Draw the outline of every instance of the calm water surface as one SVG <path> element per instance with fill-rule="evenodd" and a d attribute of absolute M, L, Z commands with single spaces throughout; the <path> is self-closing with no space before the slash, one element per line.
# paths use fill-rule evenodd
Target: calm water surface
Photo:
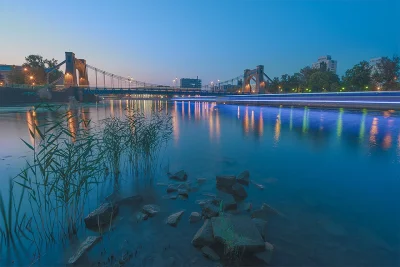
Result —
<path fill-rule="evenodd" d="M 247 189 L 249 196 L 246 200 L 256 207 L 266 202 L 284 214 L 286 218 L 275 218 L 269 221 L 267 240 L 276 247 L 272 265 L 278 266 L 400 266 L 400 112 L 359 110 L 292 108 L 239 106 L 200 102 L 114 101 L 84 106 L 77 110 L 95 122 L 110 116 L 124 116 L 126 106 L 135 106 L 145 110 L 162 108 L 173 115 L 173 133 L 171 141 L 161 156 L 162 165 L 173 171 L 183 169 L 188 172 L 190 181 L 203 176 L 209 180 L 197 192 L 191 194 L 188 200 L 164 200 L 165 187 L 150 185 L 137 181 L 129 183 L 128 190 L 146 195 L 145 202 L 159 204 L 162 209 L 162 213 L 147 221 L 138 224 L 131 216 L 136 210 L 122 211 L 116 230 L 90 252 L 83 261 L 87 264 L 103 262 L 100 251 L 106 249 L 117 255 L 124 249 L 139 250 L 137 257 L 129 262 L 128 266 L 161 266 L 172 257 L 176 260 L 172 266 L 216 266 L 207 260 L 189 243 L 202 223 L 190 225 L 187 220 L 191 211 L 201 211 L 195 200 L 205 198 L 202 193 L 215 191 L 215 174 L 237 174 L 246 169 L 250 171 L 251 179 L 266 187 L 262 191 L 251 184 Z M 35 116 L 28 111 L 31 107 L 4 108 L 0 109 L 0 171 L 1 192 L 7 197 L 8 178 L 15 176 L 30 156 L 29 151 L 19 138 L 29 140 L 28 121 L 52 115 L 47 113 Z M 39 266 L 64 265 L 75 244 L 63 247 L 53 246 L 41 261 L 35 264 Z M 16 255 L 7 255 L 5 246 L 2 246 L 1 266 L 29 264 L 29 256 L 30 247 Z M 164 220 L 171 213 L 182 209 L 187 210 L 177 228 L 165 225 Z M 92 233 L 82 228 L 79 233 L 79 240 Z M 156 182 L 169 182 L 165 175 L 159 174 Z M 106 183 L 103 194 L 109 193 L 111 185 Z M 93 200 L 88 210 L 98 205 Z M 123 173 L 124 179 L 129 181 L 129 174 Z"/>

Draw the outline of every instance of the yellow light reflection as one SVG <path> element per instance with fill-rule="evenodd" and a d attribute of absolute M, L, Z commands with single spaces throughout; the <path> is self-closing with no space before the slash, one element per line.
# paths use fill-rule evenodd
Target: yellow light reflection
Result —
<path fill-rule="evenodd" d="M 259 120 L 258 131 L 260 136 L 263 136 L 263 114 L 260 110 Z"/>
<path fill-rule="evenodd" d="M 174 139 L 175 143 L 177 143 L 179 139 L 179 130 L 178 117 L 177 119 L 178 114 L 177 101 L 174 101 L 174 108 L 172 116 L 173 132 Z"/>
<path fill-rule="evenodd" d="M 183 100 L 181 104 L 181 108 L 182 120 L 185 116 L 185 111 L 184 108 L 185 110 L 184 106 L 184 102 Z"/>
<path fill-rule="evenodd" d="M 220 134 L 220 122 L 219 113 L 217 109 L 215 113 L 216 119 L 215 125 L 216 127 L 216 138 L 219 142 Z"/>
<path fill-rule="evenodd" d="M 195 102 L 195 119 L 196 121 L 200 120 L 201 114 L 200 107 L 201 109 L 200 104 L 200 102 Z"/>
<path fill-rule="evenodd" d="M 384 149 L 389 149 L 391 147 L 392 143 L 392 137 L 390 133 L 390 131 L 388 131 L 383 140 L 383 145 L 382 145 Z"/>
<path fill-rule="evenodd" d="M 110 100 L 110 112 L 112 117 L 114 117 L 114 100 Z"/>
<path fill-rule="evenodd" d="M 26 114 L 28 128 L 28 132 L 30 139 L 31 145 L 34 146 L 35 142 L 34 138 L 32 136 L 33 133 L 33 136 L 36 136 L 35 121 L 35 117 L 34 119 L 33 112 L 31 111 L 27 111 Z"/>
<path fill-rule="evenodd" d="M 376 136 L 378 133 L 378 118 L 374 117 L 376 118 L 373 118 L 373 119 L 370 131 L 370 136 L 369 140 L 371 144 L 376 145 Z"/>
<path fill-rule="evenodd" d="M 278 114 L 276 119 L 274 133 L 274 138 L 276 145 L 279 142 L 281 130 L 281 123 L 280 114 Z"/>
<path fill-rule="evenodd" d="M 249 118 L 248 109 L 246 106 L 245 110 L 245 114 L 243 122 L 244 126 L 244 130 L 246 134 L 249 132 Z"/>
<path fill-rule="evenodd" d="M 73 111 L 69 110 L 67 112 L 68 122 L 67 122 L 70 134 L 72 135 L 72 141 L 75 142 L 76 140 L 76 135 L 77 129 L 76 122 L 77 124 L 76 118 L 72 112 Z"/>

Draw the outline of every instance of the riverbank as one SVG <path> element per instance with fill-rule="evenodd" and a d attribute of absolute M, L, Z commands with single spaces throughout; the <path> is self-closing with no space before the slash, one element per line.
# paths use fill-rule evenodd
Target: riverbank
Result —
<path fill-rule="evenodd" d="M 362 109 L 364 108 L 378 110 L 386 110 L 391 109 L 395 110 L 400 109 L 400 92 L 347 92 L 345 93 L 329 93 L 277 94 L 249 95 L 239 95 L 215 97 L 180 97 L 174 98 L 171 100 L 182 101 L 200 101 L 215 102 L 220 104 L 250 105 L 255 106 L 293 106 L 302 107 L 306 106 L 311 107 L 338 108 L 347 108 Z"/>
<path fill-rule="evenodd" d="M 22 88 L 4 87 L 0 87 L 0 106 L 9 106 L 25 104 L 30 104 L 39 103 L 44 101 L 52 103 L 66 103 L 70 101 L 70 97 L 73 97 L 79 101 L 84 102 L 96 102 L 97 96 L 93 95 L 88 95 L 80 93 L 74 88 L 68 88 L 62 91 L 47 91 L 45 88 L 38 90 L 30 88 Z"/>

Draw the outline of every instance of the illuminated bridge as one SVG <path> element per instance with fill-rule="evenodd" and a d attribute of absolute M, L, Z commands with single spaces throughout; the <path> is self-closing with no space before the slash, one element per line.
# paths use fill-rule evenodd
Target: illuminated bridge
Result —
<path fill-rule="evenodd" d="M 52 69 L 46 70 L 47 76 L 52 72 L 65 64 L 65 74 L 55 81 L 47 85 L 53 87 L 62 80 L 64 81 L 62 86 L 56 86 L 55 90 L 60 91 L 70 88 L 76 88 L 84 94 L 108 95 L 135 94 L 156 94 L 179 95 L 220 95 L 238 91 L 245 94 L 250 94 L 267 93 L 268 84 L 272 81 L 264 72 L 264 66 L 259 64 L 254 70 L 246 69 L 243 74 L 228 80 L 207 85 L 200 88 L 185 88 L 175 87 L 139 81 L 130 77 L 124 77 L 87 64 L 86 60 L 76 58 L 74 53 L 70 52 L 65 52 L 65 60 Z M 92 84 L 89 84 L 89 75 L 91 78 Z"/>

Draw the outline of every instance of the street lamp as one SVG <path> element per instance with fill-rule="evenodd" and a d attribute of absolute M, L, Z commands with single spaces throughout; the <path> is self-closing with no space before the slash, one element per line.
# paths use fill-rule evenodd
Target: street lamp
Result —
<path fill-rule="evenodd" d="M 35 78 L 32 76 L 29 77 L 31 81 L 32 80 Z"/>

